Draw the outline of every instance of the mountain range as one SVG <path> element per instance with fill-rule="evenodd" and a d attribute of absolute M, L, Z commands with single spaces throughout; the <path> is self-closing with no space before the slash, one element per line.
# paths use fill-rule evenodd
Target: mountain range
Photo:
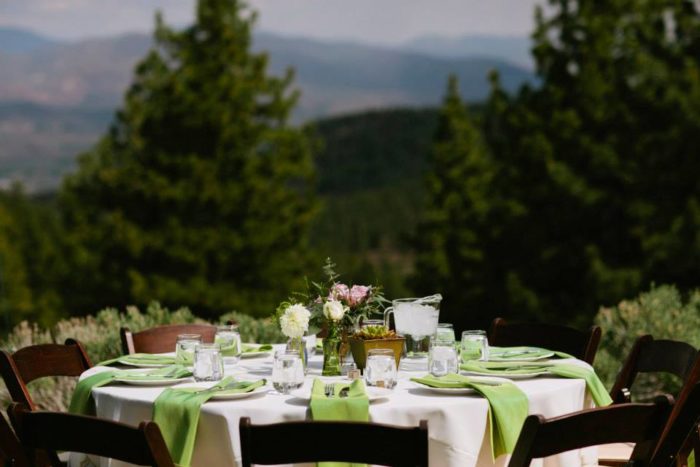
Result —
<path fill-rule="evenodd" d="M 152 40 L 147 34 L 128 34 L 115 37 L 86 39 L 72 42 L 59 41 L 19 29 L 0 28 L 0 141 L 0 185 L 14 178 L 24 180 L 32 190 L 54 187 L 64 172 L 73 166 L 76 153 L 88 148 L 104 130 L 115 108 L 119 106 L 135 65 L 151 46 Z M 444 92 L 448 75 L 452 72 L 459 77 L 462 96 L 471 101 L 481 101 L 488 95 L 487 74 L 498 69 L 504 89 L 513 90 L 525 82 L 534 80 L 533 75 L 521 59 L 524 39 L 510 38 L 506 39 L 478 36 L 454 39 L 424 38 L 393 48 L 345 42 L 324 41 L 256 32 L 253 43 L 254 50 L 269 52 L 271 73 L 280 74 L 290 66 L 296 70 L 294 86 L 301 90 L 302 95 L 293 118 L 297 122 L 370 109 L 437 106 Z M 464 45 L 464 55 L 459 54 L 459 43 Z"/>

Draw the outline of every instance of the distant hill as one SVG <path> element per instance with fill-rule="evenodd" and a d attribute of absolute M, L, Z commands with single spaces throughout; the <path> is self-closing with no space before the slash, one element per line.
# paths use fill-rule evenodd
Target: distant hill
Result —
<path fill-rule="evenodd" d="M 459 76 L 464 97 L 471 100 L 482 100 L 488 93 L 487 75 L 491 69 L 499 69 L 505 89 L 511 90 L 533 77 L 529 71 L 496 58 L 485 57 L 483 53 L 476 57 L 447 58 L 406 51 L 340 42 L 330 42 L 258 33 L 254 39 L 255 49 L 269 51 L 272 71 L 279 74 L 291 65 L 297 72 L 295 83 L 303 92 L 296 117 L 303 120 L 320 116 L 367 109 L 399 106 L 436 105 L 443 93 L 448 74 L 455 73 Z M 28 49 L 21 53 L 9 53 L 0 47 L 0 101 L 16 101 L 21 100 L 50 105 L 115 107 L 119 103 L 132 75 L 133 67 L 151 45 L 150 35 L 131 34 L 107 39 L 92 39 L 69 43 L 53 43 Z M 5 36 L 23 37 L 22 31 L 1 29 Z"/>
<path fill-rule="evenodd" d="M 493 58 L 531 69 L 533 64 L 530 50 L 532 46 L 531 40 L 527 37 L 513 36 L 468 35 L 459 37 L 450 37 L 431 35 L 427 35 L 412 40 L 402 45 L 402 49 L 409 50 L 438 57 L 453 58 L 476 57 L 480 56 Z"/>
<path fill-rule="evenodd" d="M 55 43 L 51 39 L 27 30 L 5 27 L 0 27 L 0 52 L 13 53 L 21 53 L 33 51 L 43 47 Z"/>
<path fill-rule="evenodd" d="M 115 109 L 120 105 L 137 61 L 144 56 L 151 45 L 150 35 L 131 34 L 110 38 L 90 39 L 70 43 L 50 40 L 21 30 L 0 27 L 0 95 L 0 188 L 15 179 L 23 180 L 31 191 L 55 188 L 64 174 L 74 166 L 76 155 L 90 147 L 106 129 Z M 302 96 L 293 116 L 296 122 L 375 109 L 436 106 L 444 93 L 448 73 L 459 75 L 462 95 L 470 101 L 483 100 L 488 94 L 487 75 L 491 69 L 498 69 L 505 89 L 512 90 L 534 77 L 529 71 L 496 58 L 482 57 L 444 58 L 423 53 L 342 42 L 332 42 L 280 36 L 261 32 L 254 36 L 254 49 L 269 51 L 271 72 L 281 74 L 289 66 L 296 70 L 295 86 L 301 89 Z M 368 171 L 368 182 L 374 174 Z"/>

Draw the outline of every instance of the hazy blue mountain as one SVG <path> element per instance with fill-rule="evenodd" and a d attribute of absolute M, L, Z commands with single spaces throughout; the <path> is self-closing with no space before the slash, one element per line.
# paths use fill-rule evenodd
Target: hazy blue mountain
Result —
<path fill-rule="evenodd" d="M 529 37 L 511 36 L 467 35 L 459 37 L 451 37 L 432 35 L 425 35 L 412 40 L 401 46 L 402 49 L 410 50 L 438 57 L 453 58 L 476 57 L 480 56 L 494 58 L 531 69 L 532 65 L 532 59 L 530 51 L 531 41 Z"/>
<path fill-rule="evenodd" d="M 51 39 L 27 30 L 8 27 L 0 27 L 0 52 L 13 53 L 19 53 L 32 51 L 54 43 Z"/>
<path fill-rule="evenodd" d="M 37 39 L 34 46 L 11 52 L 6 45 L 20 43 L 32 34 L 20 30 L 2 29 L 5 36 L 0 50 L 0 187 L 15 179 L 24 180 L 32 191 L 55 187 L 63 174 L 74 166 L 76 155 L 94 144 L 105 130 L 131 79 L 134 66 L 151 46 L 151 37 L 145 34 L 128 34 L 110 38 L 88 39 L 71 43 Z M 529 71 L 500 59 L 482 56 L 461 58 L 436 57 L 424 53 L 349 43 L 312 40 L 258 32 L 255 37 L 254 48 L 269 51 L 271 71 L 280 74 L 289 66 L 296 70 L 295 85 L 303 92 L 293 118 L 298 122 L 341 114 L 399 107 L 429 107 L 438 105 L 444 93 L 448 74 L 453 73 L 459 75 L 462 95 L 470 101 L 480 101 L 488 95 L 487 75 L 491 69 L 499 69 L 503 86 L 510 91 L 533 77 Z"/>

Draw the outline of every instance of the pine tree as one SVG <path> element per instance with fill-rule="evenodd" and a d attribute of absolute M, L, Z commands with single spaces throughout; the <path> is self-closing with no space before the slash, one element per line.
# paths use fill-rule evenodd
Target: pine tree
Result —
<path fill-rule="evenodd" d="M 492 187 L 497 170 L 483 144 L 480 132 L 472 121 L 460 96 L 456 77 L 451 75 L 440 113 L 431 153 L 431 170 L 427 178 L 426 191 L 428 202 L 423 221 L 418 227 L 415 241 L 418 252 L 415 262 L 415 271 L 412 281 L 413 289 L 422 294 L 442 293 L 444 297 L 441 314 L 441 319 L 457 323 L 483 323 L 485 319 L 483 305 L 489 301 L 492 282 L 489 278 L 491 267 L 486 260 L 488 250 L 498 236 L 490 227 L 498 209 L 493 199 Z"/>
<path fill-rule="evenodd" d="M 251 52 L 251 31 L 257 17 L 239 0 L 199 0 L 194 25 L 180 32 L 166 26 L 160 16 L 156 16 L 155 47 L 138 65 L 124 103 L 111 128 L 95 148 L 81 157 L 79 171 L 67 179 L 62 190 L 62 201 L 74 247 L 75 271 L 73 312 L 92 312 L 106 305 L 117 306 L 157 299 L 166 304 L 187 305 L 200 313 L 213 314 L 234 308 L 244 312 L 268 314 L 304 266 L 307 226 L 314 209 L 312 192 L 314 140 L 304 131 L 290 126 L 287 120 L 299 94 L 290 90 L 292 71 L 280 78 L 267 75 L 267 54 Z"/>

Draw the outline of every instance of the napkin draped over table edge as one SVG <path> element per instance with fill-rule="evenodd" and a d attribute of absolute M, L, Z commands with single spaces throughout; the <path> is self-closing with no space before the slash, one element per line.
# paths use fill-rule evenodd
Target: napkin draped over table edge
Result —
<path fill-rule="evenodd" d="M 429 375 L 417 378 L 411 378 L 412 381 L 432 387 L 447 387 L 451 388 L 460 387 L 473 389 L 486 398 L 488 403 L 489 431 L 492 450 L 491 454 L 494 461 L 503 454 L 509 454 L 513 452 L 523 424 L 529 413 L 529 400 L 523 391 L 510 381 L 495 385 L 491 383 L 480 383 L 466 376 L 452 373 L 439 377 Z"/>

